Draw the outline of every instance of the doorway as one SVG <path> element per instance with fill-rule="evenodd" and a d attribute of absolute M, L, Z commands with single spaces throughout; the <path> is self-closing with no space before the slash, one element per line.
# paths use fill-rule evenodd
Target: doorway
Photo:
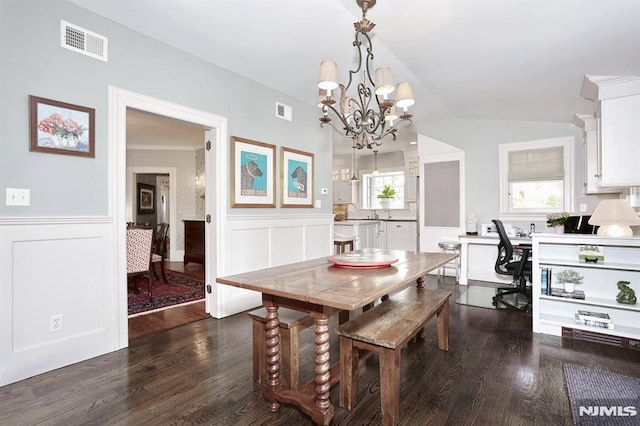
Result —
<path fill-rule="evenodd" d="M 127 193 L 128 189 L 126 168 L 127 162 L 127 150 L 133 146 L 127 143 L 127 113 L 128 109 L 154 114 L 198 126 L 203 130 L 202 147 L 207 143 L 210 147 L 205 156 L 205 181 L 210 183 L 205 190 L 205 209 L 215 225 L 206 226 L 205 243 L 207 250 L 205 258 L 205 285 L 209 283 L 210 277 L 215 277 L 220 261 L 220 248 L 224 243 L 224 237 L 219 228 L 225 219 L 227 204 L 226 188 L 228 179 L 226 161 L 218 161 L 227 157 L 226 135 L 226 119 L 206 112 L 116 88 L 109 87 L 110 114 L 109 119 L 110 172 L 109 181 L 113 190 L 109 206 L 114 219 L 113 228 L 116 261 L 114 274 L 117 278 L 118 305 L 117 326 L 119 338 L 119 345 L 122 349 L 128 345 L 127 283 L 126 276 L 126 251 Z M 216 287 L 212 285 L 212 291 L 205 294 L 205 312 L 215 315 L 218 296 Z M 171 213 L 171 221 L 180 221 Z M 217 188 L 224 192 L 218 195 Z"/>

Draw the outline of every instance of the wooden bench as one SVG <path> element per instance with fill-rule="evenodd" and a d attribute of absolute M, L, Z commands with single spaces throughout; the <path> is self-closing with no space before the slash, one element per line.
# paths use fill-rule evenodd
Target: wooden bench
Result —
<path fill-rule="evenodd" d="M 304 329 L 314 324 L 313 319 L 307 313 L 285 308 L 278 308 L 278 314 L 280 331 L 282 368 L 280 376 L 291 389 L 298 389 L 299 375 L 299 332 Z M 262 383 L 266 376 L 266 316 L 267 312 L 265 308 L 261 308 L 247 313 L 252 318 L 253 330 L 253 379 L 255 383 Z"/>
<path fill-rule="evenodd" d="M 370 351 L 378 354 L 379 361 L 382 425 L 394 425 L 399 422 L 400 412 L 400 379 L 401 351 L 405 344 L 421 333 L 427 322 L 435 315 L 437 316 L 438 344 L 440 350 L 448 351 L 449 320 L 448 303 L 451 292 L 440 290 L 432 290 L 420 288 L 409 288 L 367 311 L 357 318 L 342 325 L 337 329 L 340 336 L 340 406 L 351 409 L 356 398 L 357 388 L 357 372 L 360 361 L 361 352 Z"/>

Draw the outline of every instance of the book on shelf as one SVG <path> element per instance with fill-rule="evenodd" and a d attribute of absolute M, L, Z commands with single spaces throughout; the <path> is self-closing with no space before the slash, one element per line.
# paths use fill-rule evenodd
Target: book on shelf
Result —
<path fill-rule="evenodd" d="M 576 314 L 580 320 L 593 320 L 608 323 L 612 323 L 610 316 L 606 313 L 590 311 L 582 310 L 578 310 Z"/>
<path fill-rule="evenodd" d="M 585 295 L 584 291 L 580 290 L 575 290 L 574 292 L 570 293 L 564 291 L 564 289 L 560 288 L 551 288 L 550 295 L 555 297 L 559 297 L 577 299 L 583 300 L 585 299 Z"/>
<path fill-rule="evenodd" d="M 548 295 L 552 294 L 551 293 L 551 284 L 552 272 L 551 268 L 545 267 L 541 267 L 541 294 Z"/>
<path fill-rule="evenodd" d="M 597 320 L 583 319 L 579 318 L 579 316 L 576 312 L 575 317 L 575 322 L 578 324 L 584 325 L 592 327 L 611 329 L 614 329 L 614 324 L 610 322 L 605 322 Z"/>

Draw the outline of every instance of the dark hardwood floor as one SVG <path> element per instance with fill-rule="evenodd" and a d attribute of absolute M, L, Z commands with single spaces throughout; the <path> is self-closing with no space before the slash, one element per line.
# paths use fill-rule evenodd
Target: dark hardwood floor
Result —
<path fill-rule="evenodd" d="M 294 407 L 284 404 L 278 414 L 269 413 L 260 386 L 253 383 L 251 364 L 251 321 L 244 312 L 224 319 L 209 318 L 132 339 L 128 348 L 0 388 L 0 424 L 5 425 L 146 425 L 191 424 L 214 425 L 308 425 L 312 421 Z M 453 299 L 450 308 L 450 351 L 444 352 L 437 350 L 435 320 L 429 324 L 424 339 L 408 345 L 402 352 L 401 425 L 571 425 L 572 421 L 562 368 L 564 362 L 596 367 L 640 378 L 640 352 L 532 333 L 530 317 L 516 313 L 459 305 Z M 373 355 L 359 373 L 357 403 L 352 411 L 338 407 L 338 387 L 331 390 L 331 401 L 335 407 L 334 425 L 374 425 L 380 423 L 378 363 Z M 313 361 L 313 330 L 302 331 L 301 378 L 306 381 L 312 378 L 314 372 L 304 368 Z M 457 294 L 458 288 L 450 277 L 442 284 L 430 276 L 426 279 L 428 288 L 447 288 Z M 338 360 L 338 340 L 332 334 L 331 347 L 332 361 Z"/>
<path fill-rule="evenodd" d="M 128 325 L 129 339 L 136 338 L 151 333 L 172 328 L 205 318 L 210 317 L 205 311 L 205 305 L 203 301 L 191 304 L 167 309 L 160 311 L 134 317 L 128 320 Z M 185 266 L 182 262 L 165 262 L 166 269 L 186 274 L 204 280 L 205 276 L 203 265 L 190 263 Z"/>

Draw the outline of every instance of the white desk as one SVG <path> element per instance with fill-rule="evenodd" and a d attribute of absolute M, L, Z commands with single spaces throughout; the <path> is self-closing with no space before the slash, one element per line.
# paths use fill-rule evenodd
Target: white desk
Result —
<path fill-rule="evenodd" d="M 499 241 L 499 237 L 487 236 L 475 236 L 461 235 L 459 239 L 461 243 L 460 257 L 461 267 L 459 285 L 467 285 L 469 279 L 483 281 L 503 283 L 511 283 L 513 280 L 509 277 L 497 274 L 494 268 L 498 253 L 497 248 Z M 524 238 L 510 237 L 511 244 L 528 243 L 532 242 L 530 238 Z"/>

